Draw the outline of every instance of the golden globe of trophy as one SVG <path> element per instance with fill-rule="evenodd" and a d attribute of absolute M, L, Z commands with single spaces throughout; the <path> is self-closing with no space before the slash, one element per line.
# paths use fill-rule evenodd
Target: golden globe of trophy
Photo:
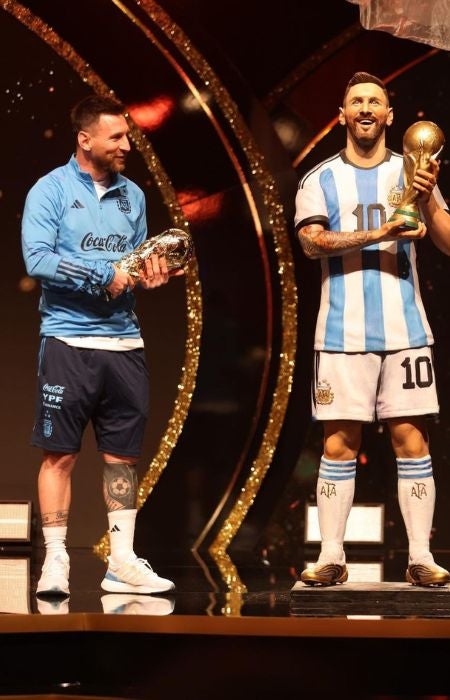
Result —
<path fill-rule="evenodd" d="M 164 231 L 160 234 L 146 240 L 138 247 L 114 263 L 118 267 L 122 270 L 126 271 L 132 277 L 139 278 L 139 272 L 145 270 L 145 260 L 154 254 L 161 256 L 165 256 L 167 265 L 169 271 L 184 267 L 194 255 L 194 248 L 191 236 L 186 232 L 180 229 L 172 228 Z"/>
<path fill-rule="evenodd" d="M 431 121 L 418 121 L 409 127 L 404 134 L 403 141 L 404 187 L 401 200 L 389 221 L 393 221 L 403 218 L 405 222 L 402 228 L 412 230 L 417 229 L 421 220 L 418 206 L 416 202 L 420 193 L 412 184 L 416 173 L 419 169 L 431 172 L 432 168 L 430 160 L 437 157 L 446 142 L 442 129 Z"/>
<path fill-rule="evenodd" d="M 170 228 L 155 236 L 146 240 L 136 248 L 118 260 L 114 262 L 114 266 L 126 272 L 137 281 L 140 275 L 140 271 L 145 272 L 145 261 L 154 254 L 165 257 L 168 271 L 176 270 L 185 267 L 194 256 L 195 252 L 193 242 L 189 233 L 180 229 Z M 113 298 L 108 290 L 102 288 L 97 285 L 93 285 L 92 290 L 102 296 L 108 302 Z"/>

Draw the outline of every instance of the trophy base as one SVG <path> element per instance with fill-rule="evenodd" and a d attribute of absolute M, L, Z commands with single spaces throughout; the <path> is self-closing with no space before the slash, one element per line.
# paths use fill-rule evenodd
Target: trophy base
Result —
<path fill-rule="evenodd" d="M 397 208 L 389 219 L 388 221 L 391 222 L 395 221 L 403 218 L 404 222 L 400 230 L 416 230 L 418 227 L 421 221 L 419 213 L 416 208 L 411 208 L 408 207 L 404 208 Z"/>

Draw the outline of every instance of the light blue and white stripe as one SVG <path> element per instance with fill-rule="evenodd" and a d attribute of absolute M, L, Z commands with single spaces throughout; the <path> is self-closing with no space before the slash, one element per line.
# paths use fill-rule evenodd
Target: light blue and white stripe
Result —
<path fill-rule="evenodd" d="M 325 479 L 329 481 L 338 481 L 354 479 L 356 475 L 356 459 L 347 461 L 336 461 L 327 459 L 322 455 L 319 471 L 319 478 Z"/>
<path fill-rule="evenodd" d="M 433 338 L 421 297 L 416 265 L 416 248 L 411 242 L 380 241 L 341 254 L 321 257 L 322 273 L 321 301 L 316 328 L 314 349 L 332 352 L 375 352 L 390 351 L 433 344 Z M 387 150 L 385 160 L 373 168 L 360 168 L 352 165 L 342 153 L 323 162 L 304 177 L 297 193 L 295 222 L 297 227 L 318 223 L 336 234 L 378 229 L 393 214 L 392 195 L 400 190 L 403 167 L 403 157 Z M 434 194 L 442 207 L 447 207 L 437 188 Z"/>
<path fill-rule="evenodd" d="M 430 455 L 418 459 L 404 458 L 397 458 L 398 477 L 401 479 L 421 479 L 433 476 L 432 463 Z"/>

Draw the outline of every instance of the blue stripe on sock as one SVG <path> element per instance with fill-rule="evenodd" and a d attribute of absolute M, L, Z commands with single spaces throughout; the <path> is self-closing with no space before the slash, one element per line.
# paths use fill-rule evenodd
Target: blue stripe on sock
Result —
<path fill-rule="evenodd" d="M 432 467 L 431 462 L 427 464 L 413 465 L 398 465 L 398 471 L 405 471 L 403 472 L 418 470 L 423 470 L 432 469 Z"/>
<path fill-rule="evenodd" d="M 335 466 L 340 468 L 353 466 L 352 467 L 356 468 L 356 458 L 355 460 L 343 461 L 332 461 L 322 457 L 321 460 L 321 464 L 324 464 L 328 466 Z"/>
<path fill-rule="evenodd" d="M 431 468 L 430 470 L 413 473 L 402 473 L 398 472 L 398 475 L 399 479 L 421 479 L 433 476 L 433 472 Z"/>
<path fill-rule="evenodd" d="M 319 478 L 322 478 L 335 481 L 355 479 L 356 474 L 356 460 L 344 461 L 341 462 L 328 460 L 322 457 L 319 470 Z"/>
<path fill-rule="evenodd" d="M 325 475 L 321 472 L 319 470 L 319 478 L 321 478 L 329 481 L 333 481 L 350 480 L 356 477 L 356 472 L 350 474 L 344 475 L 330 474 L 332 475 Z"/>
<path fill-rule="evenodd" d="M 430 455 L 418 459 L 406 458 L 397 458 L 398 477 L 404 479 L 413 479 L 430 477 L 433 475 L 432 462 Z"/>
<path fill-rule="evenodd" d="M 425 458 L 416 460 L 412 459 L 397 459 L 397 465 L 403 467 L 410 466 L 414 466 L 418 467 L 425 466 L 431 464 L 431 460 L 430 456 Z"/>

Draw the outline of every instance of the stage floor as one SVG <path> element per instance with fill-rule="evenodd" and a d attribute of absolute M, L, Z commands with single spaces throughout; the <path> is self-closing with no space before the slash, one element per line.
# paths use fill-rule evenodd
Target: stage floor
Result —
<path fill-rule="evenodd" d="M 373 580 L 381 570 L 367 564 L 367 571 L 361 568 L 362 564 L 349 564 L 350 577 L 347 584 L 323 588 L 307 587 L 296 579 L 301 568 L 292 565 L 276 566 L 243 552 L 235 558 L 235 569 L 240 583 L 230 590 L 224 581 L 216 564 L 208 555 L 204 559 L 189 552 L 178 555 L 161 554 L 151 562 L 157 572 L 175 582 L 176 591 L 163 595 L 141 595 L 106 593 L 99 587 L 107 565 L 89 549 L 69 549 L 71 563 L 70 596 L 66 598 L 37 597 L 35 591 L 44 554 L 42 550 L 9 553 L 3 549 L 0 558 L 0 629 L 4 631 L 17 629 L 18 622 L 13 619 L 20 615 L 20 624 L 28 629 L 74 629 L 76 614 L 85 626 L 88 619 L 100 629 L 134 629 L 174 629 L 197 617 L 197 627 L 204 632 L 210 628 L 216 630 L 239 629 L 223 620 L 246 619 L 243 629 L 259 629 L 263 621 L 265 633 L 279 634 L 283 628 L 290 634 L 313 629 L 312 621 L 325 618 L 335 621 L 333 625 L 327 625 L 327 633 L 333 635 L 336 627 L 344 631 L 343 622 L 365 621 L 364 630 L 372 629 L 375 637 L 388 620 L 396 620 L 395 629 L 409 628 L 408 621 L 433 620 L 441 623 L 432 627 L 439 636 L 448 628 L 450 633 L 450 586 L 427 588 L 412 586 L 402 580 L 404 573 L 403 555 L 399 554 L 397 567 L 390 567 L 389 576 L 396 579 L 384 582 Z M 356 634 L 360 625 L 347 625 L 348 634 Z M 156 625 L 153 618 L 177 618 L 177 623 L 159 620 Z M 438 559 L 443 565 L 447 565 L 447 555 Z M 64 623 L 61 619 L 68 615 L 73 619 Z M 128 622 L 119 622 L 119 618 L 130 618 Z M 303 618 L 297 626 L 294 618 Z M 59 623 L 50 617 L 61 617 Z M 137 616 L 149 619 L 137 621 Z M 100 619 L 110 617 L 107 623 Z M 282 620 L 289 623 L 284 628 Z"/>
<path fill-rule="evenodd" d="M 160 574 L 175 581 L 177 590 L 171 595 L 147 596 L 104 593 L 99 586 L 106 566 L 90 549 L 71 549 L 71 594 L 67 599 L 39 599 L 35 593 L 44 552 L 0 552 L 0 652 L 2 660 L 0 695 L 39 694 L 129 698 L 227 699 L 231 696 L 253 699 L 300 697 L 411 698 L 450 694 L 448 660 L 450 653 L 450 587 L 423 589 L 403 583 L 404 553 L 399 553 L 398 564 L 383 568 L 394 581 L 350 581 L 344 585 L 327 588 L 311 588 L 296 582 L 301 566 L 277 565 L 243 554 L 233 560 L 241 584 L 245 584 L 246 591 L 228 589 L 215 562 L 196 558 L 191 553 L 158 555 L 151 563 Z M 443 566 L 449 565 L 445 553 L 436 557 Z M 380 569 L 368 566 L 371 575 Z"/>

